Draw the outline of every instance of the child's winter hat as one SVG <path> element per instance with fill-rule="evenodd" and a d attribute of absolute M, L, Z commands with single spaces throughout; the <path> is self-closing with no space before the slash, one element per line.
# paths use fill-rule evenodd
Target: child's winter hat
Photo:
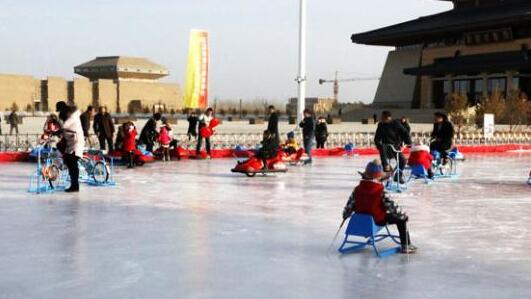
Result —
<path fill-rule="evenodd" d="M 292 131 L 291 131 L 287 133 L 287 138 L 289 139 L 293 139 L 295 136 L 294 132 Z"/>
<path fill-rule="evenodd" d="M 412 145 L 411 152 L 416 152 L 425 151 L 429 153 L 430 152 L 430 148 L 426 145 L 422 144 L 417 144 L 413 146 Z"/>
<path fill-rule="evenodd" d="M 360 173 L 364 179 L 377 179 L 381 178 L 384 174 L 383 168 L 380 161 L 377 159 L 373 161 L 368 163 L 367 165 L 364 173 Z"/>

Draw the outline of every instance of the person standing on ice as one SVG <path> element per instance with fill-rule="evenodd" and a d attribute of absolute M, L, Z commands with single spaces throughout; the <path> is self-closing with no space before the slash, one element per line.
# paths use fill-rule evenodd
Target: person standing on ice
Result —
<path fill-rule="evenodd" d="M 58 148 L 62 149 L 64 163 L 66 164 L 69 173 L 71 184 L 69 188 L 64 191 L 67 192 L 79 192 L 79 173 L 78 160 L 83 157 L 84 145 L 85 144 L 84 139 L 83 129 L 80 118 L 81 112 L 74 106 L 68 106 L 65 102 L 61 101 L 56 104 L 56 109 L 59 114 L 59 119 L 63 121 L 62 132 L 63 139 L 62 146 L 58 146 Z"/>
<path fill-rule="evenodd" d="M 192 137 L 196 139 L 197 139 L 198 134 L 197 130 L 198 131 L 197 127 L 198 125 L 199 119 L 198 119 L 196 111 L 193 110 L 192 109 L 187 118 L 188 124 L 189 124 L 187 132 L 188 140 L 189 141 L 191 141 Z"/>
<path fill-rule="evenodd" d="M 377 128 L 375 135 L 374 142 L 379 152 L 383 167 L 385 172 L 391 172 L 391 168 L 389 162 L 391 160 L 396 159 L 397 155 L 393 149 L 400 150 L 404 144 L 411 145 L 411 139 L 405 128 L 401 125 L 400 121 L 393 120 L 392 115 L 390 111 L 382 111 L 381 120 Z M 406 160 L 403 154 L 399 152 L 398 159 L 399 159 L 398 164 L 400 171 L 400 175 L 394 178 L 395 181 L 400 181 L 401 185 L 405 183 L 403 176 L 403 170 L 406 164 Z"/>
<path fill-rule="evenodd" d="M 362 179 L 359 184 L 354 190 L 350 196 L 346 205 L 343 211 L 343 220 L 348 219 L 354 213 L 372 215 L 376 224 L 382 226 L 392 224 L 397 226 L 401 243 L 401 252 L 405 254 L 415 253 L 417 248 L 411 244 L 411 241 L 407 227 L 408 217 L 405 213 L 401 212 L 401 209 L 386 195 L 384 185 L 380 182 L 385 173 L 379 160 L 375 160 L 372 162 L 368 163 L 364 173 L 360 173 Z"/>
<path fill-rule="evenodd" d="M 451 149 L 455 132 L 453 124 L 449 120 L 447 115 L 441 112 L 435 112 L 434 115 L 434 125 L 433 130 L 431 135 L 432 141 L 430 145 L 430 150 L 439 152 L 443 160 L 443 164 L 445 164 L 448 156 L 447 150 L 448 151 Z"/>
<path fill-rule="evenodd" d="M 267 130 L 276 136 L 277 143 L 280 144 L 279 125 L 279 117 L 277 112 L 274 106 L 272 105 L 270 106 L 269 107 L 269 113 L 270 115 L 268 121 L 268 125 Z"/>
<path fill-rule="evenodd" d="M 308 156 L 309 160 L 306 160 L 304 164 L 312 164 L 312 154 L 313 144 L 315 137 L 315 121 L 312 113 L 309 109 L 305 109 L 303 113 L 305 118 L 300 122 L 299 127 L 302 128 L 303 136 L 303 143 L 305 151 Z"/>
<path fill-rule="evenodd" d="M 170 125 L 167 119 L 163 118 L 163 124 L 160 129 L 158 139 L 158 141 L 160 145 L 162 156 L 162 161 L 164 162 L 169 161 L 171 160 L 170 153 L 170 144 L 172 140 L 171 131 L 172 130 Z"/>
<path fill-rule="evenodd" d="M 213 114 L 213 110 L 212 108 L 208 108 L 205 112 L 205 113 L 200 115 L 199 120 L 199 135 L 197 141 L 196 154 L 199 158 L 202 145 L 203 138 L 205 141 L 205 145 L 207 153 L 207 159 L 211 159 L 211 150 L 210 137 L 204 136 L 201 133 L 201 129 L 210 127 L 210 123 L 213 119 L 214 118 Z"/>
<path fill-rule="evenodd" d="M 134 153 L 136 150 L 136 140 L 137 132 L 134 122 L 130 121 L 122 125 L 121 132 L 122 140 L 121 144 L 122 150 L 122 155 L 127 161 L 127 168 L 133 168 L 135 163 L 134 158 Z"/>
<path fill-rule="evenodd" d="M 318 119 L 316 127 L 316 136 L 317 148 L 320 149 L 324 149 L 327 141 L 328 135 L 329 137 L 327 124 L 325 118 L 321 116 Z"/>
<path fill-rule="evenodd" d="M 93 129 L 98 138 L 100 145 L 100 149 L 103 151 L 107 149 L 109 152 L 113 151 L 114 147 L 113 139 L 115 130 L 114 123 L 112 117 L 108 111 L 106 106 L 100 106 L 98 112 L 94 118 Z"/>

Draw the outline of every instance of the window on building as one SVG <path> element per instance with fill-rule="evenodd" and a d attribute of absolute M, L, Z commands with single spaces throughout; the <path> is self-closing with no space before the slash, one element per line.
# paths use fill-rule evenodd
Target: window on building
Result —
<path fill-rule="evenodd" d="M 440 109 L 444 108 L 448 95 L 450 91 L 450 85 L 448 81 L 446 80 L 434 80 L 433 83 L 433 97 L 432 99 L 434 108 Z"/>
<path fill-rule="evenodd" d="M 456 93 L 463 94 L 469 94 L 471 90 L 471 81 L 469 80 L 455 80 L 454 83 L 454 90 L 452 90 Z"/>
<path fill-rule="evenodd" d="M 505 94 L 507 89 L 507 79 L 504 77 L 499 77 L 497 78 L 489 78 L 488 81 L 488 90 L 489 94 L 493 93 L 496 91 L 502 92 L 500 93 Z"/>
<path fill-rule="evenodd" d="M 515 76 L 514 78 L 513 76 L 512 83 L 512 88 L 515 89 L 519 89 L 520 87 L 520 78 Z"/>
<path fill-rule="evenodd" d="M 480 102 L 483 97 L 484 87 L 484 83 L 483 79 L 475 79 L 473 84 L 474 88 L 474 90 L 473 97 L 469 98 L 469 102 L 473 105 L 475 105 Z"/>

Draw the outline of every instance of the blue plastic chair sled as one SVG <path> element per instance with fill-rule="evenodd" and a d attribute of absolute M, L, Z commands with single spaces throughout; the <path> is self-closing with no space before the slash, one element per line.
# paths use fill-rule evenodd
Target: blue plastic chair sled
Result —
<path fill-rule="evenodd" d="M 351 253 L 363 249 L 367 246 L 372 246 L 377 256 L 381 258 L 395 254 L 401 251 L 401 247 L 399 246 L 383 250 L 379 250 L 375 244 L 388 238 L 390 238 L 395 244 L 400 244 L 399 237 L 391 234 L 387 226 L 380 226 L 376 225 L 372 216 L 364 214 L 354 214 L 352 215 L 345 233 L 345 238 L 338 251 L 343 254 Z M 348 238 L 352 236 L 355 237 L 363 238 L 363 241 L 353 241 Z M 380 231 L 385 229 L 385 233 L 379 234 Z"/>
<path fill-rule="evenodd" d="M 411 172 L 409 177 L 407 181 L 408 183 L 413 179 L 423 179 L 426 184 L 428 184 L 432 181 L 428 178 L 428 174 L 426 170 L 423 165 L 417 164 L 419 165 L 415 165 L 411 166 Z"/>

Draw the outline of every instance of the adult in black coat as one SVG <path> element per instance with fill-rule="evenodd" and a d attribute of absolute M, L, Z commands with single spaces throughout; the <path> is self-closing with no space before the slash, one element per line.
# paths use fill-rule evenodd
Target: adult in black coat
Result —
<path fill-rule="evenodd" d="M 455 132 L 453 124 L 448 120 L 448 116 L 445 114 L 440 112 L 434 113 L 434 125 L 433 130 L 431 135 L 432 141 L 430 145 L 430 151 L 437 151 L 442 154 L 443 159 L 447 159 L 447 151 L 451 149 Z"/>
<path fill-rule="evenodd" d="M 140 143 L 145 145 L 147 151 L 152 152 L 154 146 L 154 142 L 158 134 L 157 131 L 157 121 L 161 121 L 162 115 L 159 113 L 155 113 L 148 121 L 143 128 L 141 132 L 139 140 L 140 140 Z"/>
<path fill-rule="evenodd" d="M 82 126 L 85 139 L 87 139 L 89 136 L 90 124 L 91 120 L 95 115 L 95 109 L 94 107 L 89 105 L 84 113 L 81 114 L 80 118 Z"/>
<path fill-rule="evenodd" d="M 393 149 L 400 150 L 403 144 L 411 145 L 411 139 L 409 134 L 405 128 L 401 124 L 399 120 L 393 120 L 391 112 L 387 111 L 382 111 L 381 120 L 377 128 L 374 141 L 377 148 L 378 148 L 383 166 L 385 171 L 390 172 L 389 160 L 396 159 L 397 155 Z M 394 178 L 403 182 L 402 170 L 404 169 L 406 162 L 404 155 L 401 153 L 398 154 L 398 162 L 401 176 Z"/>
<path fill-rule="evenodd" d="M 324 117 L 319 117 L 316 127 L 316 138 L 317 148 L 319 149 L 323 149 L 325 148 L 325 144 L 327 140 L 328 136 L 328 130 L 326 120 Z"/>
<path fill-rule="evenodd" d="M 270 116 L 269 117 L 267 131 L 268 131 L 275 135 L 276 140 L 280 145 L 279 125 L 279 117 L 277 112 L 274 106 L 272 105 L 270 106 L 269 107 L 269 112 Z"/>
<path fill-rule="evenodd" d="M 411 129 L 408 118 L 406 116 L 402 116 L 400 120 L 401 125 L 404 127 L 409 135 L 411 134 Z"/>
<path fill-rule="evenodd" d="M 277 156 L 277 153 L 280 145 L 279 144 L 275 135 L 271 132 L 267 130 L 265 130 L 263 135 L 262 146 L 258 151 L 257 153 L 257 157 L 261 158 L 264 166 L 263 167 L 264 169 L 267 168 L 267 160 L 271 159 Z"/>
<path fill-rule="evenodd" d="M 113 151 L 113 138 L 115 130 L 113 121 L 111 115 L 107 111 L 107 107 L 101 106 L 99 109 L 98 114 L 95 115 L 94 120 L 93 128 L 95 133 L 98 137 L 101 151 L 106 149 L 106 143 L 107 143 L 109 151 Z"/>
<path fill-rule="evenodd" d="M 302 121 L 301 121 L 299 125 L 302 129 L 303 133 L 303 143 L 305 151 L 309 158 L 304 164 L 308 164 L 312 163 L 312 157 L 311 153 L 313 148 L 313 143 L 315 136 L 315 121 L 313 117 L 312 112 L 308 109 L 304 109 L 304 117 Z"/>
<path fill-rule="evenodd" d="M 198 133 L 198 127 L 199 119 L 196 112 L 192 110 L 188 116 L 187 120 L 189 124 L 187 134 L 189 142 L 193 136 L 195 138 L 197 139 Z"/>

